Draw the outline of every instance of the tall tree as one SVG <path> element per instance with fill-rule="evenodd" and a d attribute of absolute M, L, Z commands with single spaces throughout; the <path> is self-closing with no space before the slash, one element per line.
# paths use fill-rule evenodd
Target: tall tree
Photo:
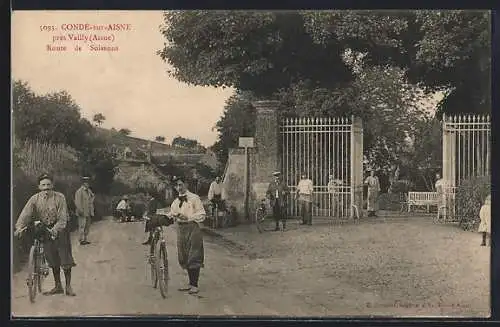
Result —
<path fill-rule="evenodd" d="M 165 13 L 165 23 L 161 30 L 167 42 L 158 55 L 173 66 L 171 74 L 179 80 L 196 85 L 231 86 L 238 89 L 253 91 L 258 97 L 269 97 L 282 88 L 286 88 L 302 80 L 310 80 L 320 87 L 331 89 L 344 85 L 353 80 L 352 71 L 341 58 L 347 49 L 366 54 L 364 60 L 367 65 L 395 65 L 404 68 L 410 81 L 422 85 L 428 91 L 444 90 L 446 95 L 440 106 L 440 112 L 490 112 L 490 104 L 490 14 L 486 11 L 451 10 L 361 11 L 348 11 L 256 12 L 173 11 Z"/>
<path fill-rule="evenodd" d="M 156 136 L 155 139 L 155 141 L 160 142 L 165 142 L 165 137 L 163 136 Z"/>
<path fill-rule="evenodd" d="M 97 126 L 101 126 L 104 121 L 106 118 L 102 113 L 98 113 L 93 116 L 93 120 L 96 124 Z"/>
<path fill-rule="evenodd" d="M 81 117 L 80 112 L 80 108 L 68 93 L 64 91 L 43 95 L 36 95 L 30 88 L 28 84 L 22 81 L 15 81 L 13 87 L 13 109 L 14 131 L 17 138 L 24 139 L 34 139 L 55 144 L 66 144 L 78 149 L 85 143 L 85 139 L 88 134 L 92 132 L 93 128 L 89 121 Z"/>

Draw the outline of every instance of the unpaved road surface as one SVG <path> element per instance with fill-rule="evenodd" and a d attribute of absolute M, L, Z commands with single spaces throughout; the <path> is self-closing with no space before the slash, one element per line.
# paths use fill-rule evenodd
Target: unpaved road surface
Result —
<path fill-rule="evenodd" d="M 171 275 L 169 296 L 163 300 L 158 290 L 152 288 L 146 263 L 147 247 L 140 244 L 144 236 L 142 223 L 116 223 L 108 219 L 93 224 L 90 233 L 91 246 L 80 246 L 73 234 L 73 252 L 77 263 L 73 275 L 73 287 L 78 296 L 39 296 L 33 305 L 29 302 L 25 285 L 26 269 L 13 276 L 12 305 L 13 316 L 85 316 L 160 315 L 291 316 L 295 317 L 318 316 L 489 316 L 490 248 L 479 246 L 480 234 L 462 231 L 455 227 L 435 225 L 426 218 L 362 222 L 358 224 L 298 226 L 289 223 L 291 229 L 283 233 L 275 232 L 258 233 L 250 226 L 241 226 L 222 231 L 224 239 L 205 236 L 206 267 L 201 272 L 199 297 L 177 291 L 177 287 L 188 279 L 178 265 L 176 255 L 176 234 L 173 226 L 165 229 L 167 241 Z M 44 290 L 54 286 L 50 276 L 44 283 Z"/>

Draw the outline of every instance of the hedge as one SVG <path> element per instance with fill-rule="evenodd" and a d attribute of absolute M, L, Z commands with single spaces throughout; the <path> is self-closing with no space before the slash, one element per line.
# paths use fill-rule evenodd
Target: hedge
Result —
<path fill-rule="evenodd" d="M 480 209 L 487 195 L 491 193 L 491 176 L 484 176 L 482 177 L 476 177 L 464 180 L 461 183 L 457 188 L 456 193 L 456 218 L 459 222 L 460 227 L 464 230 L 474 231 L 477 230 L 480 221 L 479 214 Z"/>

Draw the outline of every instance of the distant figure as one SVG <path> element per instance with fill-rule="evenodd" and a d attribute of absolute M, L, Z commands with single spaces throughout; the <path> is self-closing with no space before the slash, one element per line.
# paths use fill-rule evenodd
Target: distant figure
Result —
<path fill-rule="evenodd" d="M 336 217 L 340 216 L 340 212 L 339 207 L 341 203 L 340 198 L 340 193 L 339 189 L 343 184 L 342 180 L 338 179 L 336 179 L 334 175 L 330 173 L 329 177 L 329 181 L 327 186 L 328 190 L 329 195 L 330 193 L 331 206 L 332 216 Z"/>
<path fill-rule="evenodd" d="M 296 195 L 298 199 L 301 214 L 302 218 L 302 225 L 312 225 L 312 210 L 313 184 L 312 180 L 308 178 L 307 173 L 303 172 L 301 175 L 301 179 L 298 184 L 297 187 Z"/>
<path fill-rule="evenodd" d="M 131 207 L 129 202 L 129 198 L 126 194 L 118 204 L 116 208 L 116 209 L 119 213 L 121 222 L 123 222 L 130 221 Z"/>
<path fill-rule="evenodd" d="M 95 196 L 90 188 L 89 183 L 90 179 L 87 175 L 82 178 L 82 185 L 75 193 L 74 201 L 76 209 L 76 213 L 78 217 L 79 227 L 79 237 L 80 245 L 86 245 L 91 243 L 87 239 L 91 223 L 95 213 L 94 210 L 94 202 Z"/>
<path fill-rule="evenodd" d="M 266 194 L 270 202 L 273 212 L 273 216 L 275 220 L 276 224 L 275 231 L 279 231 L 279 221 L 283 222 L 282 223 L 283 231 L 286 227 L 286 212 L 287 198 L 290 192 L 288 186 L 280 179 L 281 173 L 279 172 L 273 172 L 274 181 L 270 183 Z"/>
<path fill-rule="evenodd" d="M 215 207 L 218 206 L 219 211 L 224 211 L 225 209 L 225 197 L 226 199 L 224 186 L 221 181 L 221 177 L 217 176 L 213 182 L 210 185 L 208 193 L 208 200 L 209 200 L 211 204 L 212 212 L 211 211 L 212 217 L 215 213 Z"/>
<path fill-rule="evenodd" d="M 369 217 L 377 217 L 376 213 L 377 209 L 377 202 L 380 190 L 380 185 L 379 180 L 377 176 L 375 176 L 375 171 L 370 169 L 370 176 L 367 177 L 364 184 L 368 186 L 367 203 L 367 209 Z"/>
<path fill-rule="evenodd" d="M 438 195 L 438 218 L 439 218 L 441 214 L 440 207 L 446 207 L 446 203 L 445 184 L 439 173 L 437 173 L 436 176 L 435 188 Z"/>
<path fill-rule="evenodd" d="M 480 224 L 478 230 L 482 235 L 482 241 L 481 246 L 486 246 L 486 240 L 488 237 L 490 247 L 491 245 L 491 195 L 487 195 L 485 199 L 484 203 L 481 208 L 479 214 L 480 220 Z"/>

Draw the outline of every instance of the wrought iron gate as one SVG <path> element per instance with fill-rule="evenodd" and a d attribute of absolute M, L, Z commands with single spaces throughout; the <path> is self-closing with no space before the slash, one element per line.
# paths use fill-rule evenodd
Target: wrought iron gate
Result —
<path fill-rule="evenodd" d="M 491 156 L 491 124 L 489 115 L 459 115 L 455 116 L 443 116 L 443 167 L 444 193 L 444 202 L 442 206 L 447 209 L 447 219 L 455 220 L 455 192 L 457 187 L 465 180 L 472 177 L 485 176 L 491 176 L 491 168 L 490 164 Z"/>
<path fill-rule="evenodd" d="M 316 217 L 352 217 L 357 209 L 361 212 L 362 196 L 362 132 L 361 121 L 353 117 L 349 118 L 342 117 L 338 118 L 285 118 L 282 122 L 280 130 L 281 134 L 282 172 L 284 180 L 289 187 L 292 195 L 296 192 L 301 173 L 305 172 L 312 181 L 314 186 L 312 214 Z M 295 217 L 299 216 L 299 206 L 296 198 L 292 196 L 288 206 L 288 217 Z M 338 182 L 332 187 L 328 187 L 330 174 Z"/>

